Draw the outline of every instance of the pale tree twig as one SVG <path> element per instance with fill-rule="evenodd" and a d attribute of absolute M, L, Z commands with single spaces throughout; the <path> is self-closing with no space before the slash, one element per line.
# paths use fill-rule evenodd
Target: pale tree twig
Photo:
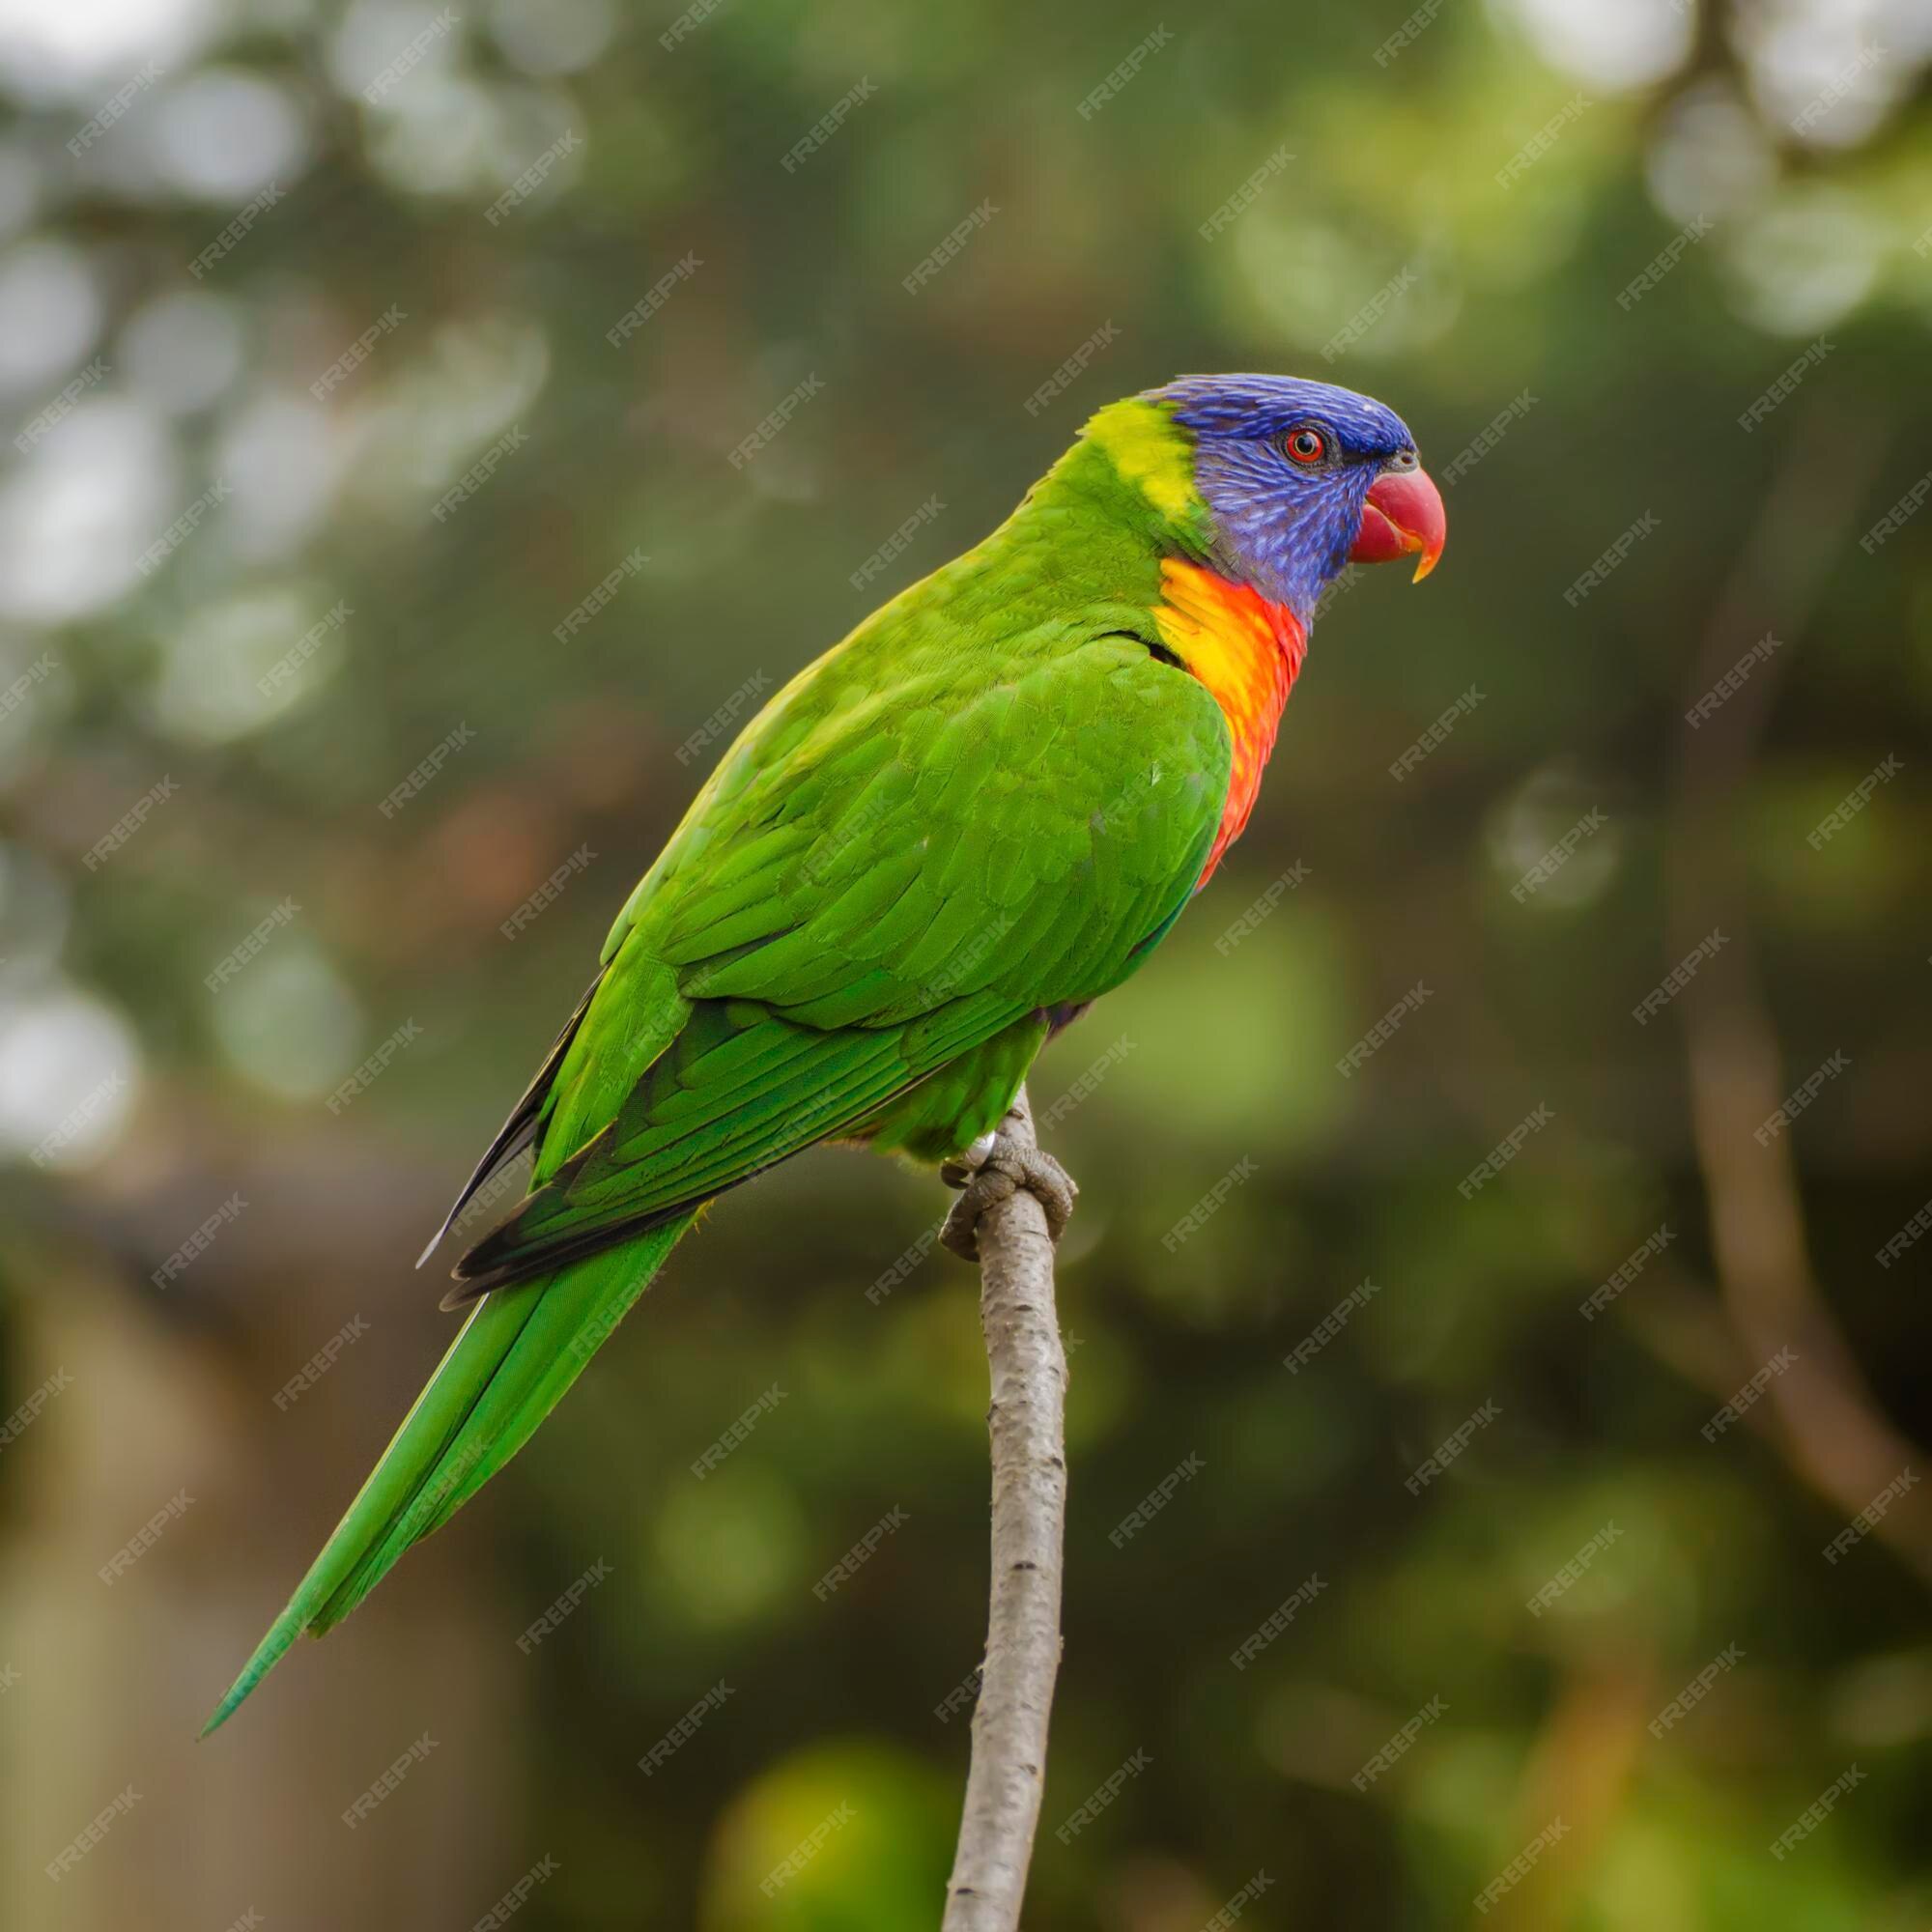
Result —
<path fill-rule="evenodd" d="M 1041 1803 L 1051 1704 L 1061 1652 L 1060 1619 L 1065 1502 L 1065 1364 L 1055 1305 L 1054 1250 L 1046 1209 L 1025 1182 L 1016 1179 L 1011 1189 L 980 1209 L 977 1226 L 984 1331 L 991 1382 L 989 1424 L 992 1473 L 991 1573 L 988 1632 L 958 1843 L 943 1921 L 944 1932 L 1012 1932 L 1017 1926 Z M 1039 1159 L 1030 1108 L 1023 1090 L 1002 1126 L 993 1163 L 1024 1170 Z"/>

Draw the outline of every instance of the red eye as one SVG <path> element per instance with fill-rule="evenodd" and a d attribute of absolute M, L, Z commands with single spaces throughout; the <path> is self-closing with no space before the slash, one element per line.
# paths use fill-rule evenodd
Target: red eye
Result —
<path fill-rule="evenodd" d="M 1314 428 L 1304 426 L 1291 432 L 1285 440 L 1285 450 L 1292 460 L 1302 465 L 1313 465 L 1321 462 L 1326 454 L 1327 444 L 1322 435 Z"/>

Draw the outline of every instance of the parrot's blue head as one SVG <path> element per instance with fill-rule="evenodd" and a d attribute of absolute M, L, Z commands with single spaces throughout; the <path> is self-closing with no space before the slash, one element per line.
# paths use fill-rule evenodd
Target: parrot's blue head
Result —
<path fill-rule="evenodd" d="M 1322 588 L 1350 559 L 1374 562 L 1418 553 L 1417 579 L 1434 567 L 1445 541 L 1445 514 L 1436 486 L 1420 468 L 1413 438 L 1402 420 L 1382 404 L 1342 387 L 1287 377 L 1238 374 L 1183 377 L 1143 394 L 1191 440 L 1195 487 L 1211 516 L 1218 567 L 1307 622 Z"/>

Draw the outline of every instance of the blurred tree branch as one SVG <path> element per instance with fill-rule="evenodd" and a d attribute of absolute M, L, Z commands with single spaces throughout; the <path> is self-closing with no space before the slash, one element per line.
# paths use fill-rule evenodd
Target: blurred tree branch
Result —
<path fill-rule="evenodd" d="M 1054 1248 L 1047 1210 L 1030 1187 L 1015 1178 L 1008 1191 L 980 1209 L 977 1223 L 981 1312 L 991 1384 L 989 1426 L 992 1470 L 991 1571 L 988 1632 L 960 1831 L 943 1922 L 944 1932 L 1010 1932 L 1017 1927 L 1041 1802 L 1050 1713 L 1061 1651 L 1060 1626 L 1065 1501 L 1065 1364 L 1055 1305 Z M 994 1158 L 1023 1167 L 1039 1158 L 1029 1103 L 1023 1089 L 1001 1127 L 1002 1147 Z"/>
<path fill-rule="evenodd" d="M 1789 654 L 1775 654 L 1696 730 L 1680 731 L 1675 821 L 1669 850 L 1667 928 L 1672 958 L 1688 954 L 1714 926 L 1729 943 L 1685 989 L 1679 1006 L 1686 1037 L 1693 1137 L 1705 1182 L 1720 1296 L 1747 1361 L 1755 1366 L 1789 1345 L 1797 1360 L 1767 1386 L 1787 1459 L 1802 1477 L 1849 1516 L 1856 1516 L 1918 1452 L 1883 1415 L 1820 1292 L 1808 1258 L 1795 1155 L 1788 1136 L 1756 1147 L 1756 1130 L 1777 1111 L 1784 1092 L 1776 1032 L 1756 967 L 1731 818 Z M 1712 615 L 1685 690 L 1692 703 L 1730 668 L 1767 610 L 1789 643 L 1807 630 L 1883 449 L 1884 433 L 1870 417 L 1848 421 L 1835 403 L 1818 403 L 1796 423 L 1760 514 Z M 1932 1585 L 1932 1547 L 1903 1512 L 1880 1522 L 1877 1532 L 1925 1584 Z M 1833 454 L 1821 465 L 1821 438 Z"/>

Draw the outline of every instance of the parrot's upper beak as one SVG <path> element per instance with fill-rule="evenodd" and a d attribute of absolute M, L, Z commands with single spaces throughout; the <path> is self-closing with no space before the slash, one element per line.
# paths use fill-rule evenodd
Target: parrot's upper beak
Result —
<path fill-rule="evenodd" d="M 1420 582 L 1435 566 L 1446 542 L 1446 517 L 1441 496 L 1430 476 L 1418 467 L 1382 472 L 1368 492 L 1359 528 L 1350 554 L 1352 561 L 1380 562 L 1413 552 L 1421 553 L 1413 581 Z"/>

